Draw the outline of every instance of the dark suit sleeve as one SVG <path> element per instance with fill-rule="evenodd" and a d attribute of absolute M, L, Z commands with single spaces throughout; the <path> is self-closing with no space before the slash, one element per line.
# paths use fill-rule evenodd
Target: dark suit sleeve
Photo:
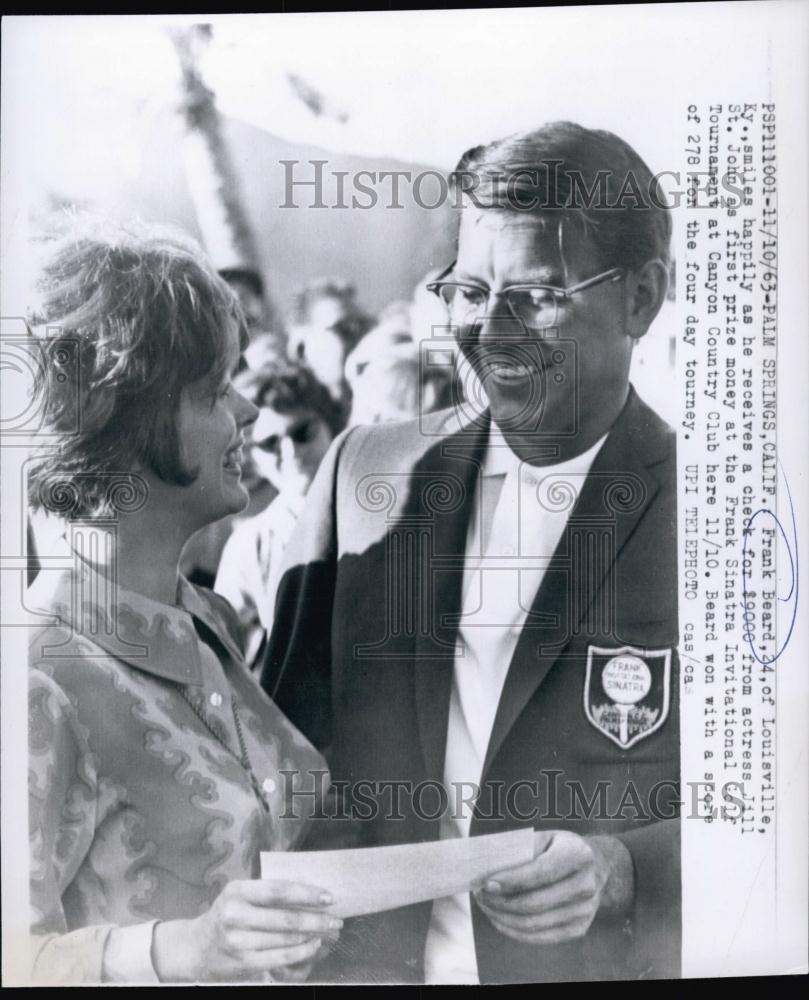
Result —
<path fill-rule="evenodd" d="M 274 621 L 261 674 L 261 685 L 294 724 L 321 750 L 331 744 L 331 636 L 337 556 L 337 524 L 336 503 L 339 460 L 346 440 L 351 431 L 345 431 L 335 440 L 323 461 L 311 486 L 300 518 L 284 555 L 284 565 L 276 599 Z"/>
<path fill-rule="evenodd" d="M 642 828 L 616 835 L 627 848 L 632 858 L 635 877 L 635 897 L 633 911 L 633 964 L 637 975 L 647 978 L 661 978 L 678 977 L 680 972 L 681 878 L 680 823 L 680 818 L 655 822 Z"/>
<path fill-rule="evenodd" d="M 675 978 L 680 976 L 681 954 L 681 852 L 679 710 L 679 659 L 675 650 L 672 667 L 671 708 L 666 739 L 667 752 L 659 767 L 657 783 L 650 792 L 649 804 L 657 818 L 653 822 L 616 834 L 631 855 L 634 871 L 635 892 L 632 916 L 632 962 L 636 976 L 647 978 Z"/>

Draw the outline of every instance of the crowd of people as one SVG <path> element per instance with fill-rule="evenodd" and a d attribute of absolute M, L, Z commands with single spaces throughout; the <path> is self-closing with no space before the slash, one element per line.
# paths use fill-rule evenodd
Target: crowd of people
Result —
<path fill-rule="evenodd" d="M 303 286 L 294 299 L 287 336 L 264 328 L 264 287 L 259 275 L 245 268 L 219 271 L 236 295 L 245 317 L 249 339 L 234 384 L 259 410 L 259 417 L 247 436 L 243 480 L 251 498 L 245 511 L 207 526 L 188 541 L 180 564 L 189 581 L 210 587 L 227 598 L 236 609 L 246 630 L 248 663 L 257 666 L 272 622 L 274 601 L 285 545 L 292 533 L 307 490 L 332 439 L 347 426 L 413 419 L 450 405 L 453 391 L 461 391 L 454 373 L 454 352 L 445 343 L 428 353 L 434 331 L 442 331 L 447 323 L 443 309 L 432 295 L 426 305 L 420 288 L 412 301 L 395 300 L 374 318 L 360 307 L 353 284 L 332 278 L 318 279 Z"/>

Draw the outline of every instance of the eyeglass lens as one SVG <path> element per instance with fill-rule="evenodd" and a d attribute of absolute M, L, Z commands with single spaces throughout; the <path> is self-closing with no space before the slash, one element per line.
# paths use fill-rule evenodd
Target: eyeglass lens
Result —
<path fill-rule="evenodd" d="M 539 288 L 514 289 L 507 289 L 503 294 L 513 314 L 530 328 L 554 326 L 556 322 L 557 308 L 557 297 L 552 291 Z M 448 283 L 440 286 L 439 295 L 448 311 L 450 322 L 458 324 L 467 323 L 478 315 L 486 306 L 490 296 L 487 290 L 470 286 Z"/>

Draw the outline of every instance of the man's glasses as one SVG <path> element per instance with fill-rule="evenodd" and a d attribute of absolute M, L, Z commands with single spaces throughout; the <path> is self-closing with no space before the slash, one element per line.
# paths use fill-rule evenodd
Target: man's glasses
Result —
<path fill-rule="evenodd" d="M 280 455 L 281 443 L 284 438 L 288 438 L 295 445 L 302 445 L 310 443 L 316 437 L 318 429 L 318 421 L 314 419 L 304 421 L 288 429 L 284 435 L 273 434 L 259 441 L 250 442 L 253 447 L 263 452 Z"/>
<path fill-rule="evenodd" d="M 505 288 L 497 293 L 478 285 L 441 279 L 452 272 L 456 262 L 452 263 L 437 280 L 427 284 L 426 288 L 440 298 L 447 311 L 450 323 L 461 327 L 469 325 L 484 312 L 491 297 L 503 297 L 513 317 L 522 322 L 527 329 L 543 329 L 557 326 L 561 307 L 575 294 L 603 283 L 617 281 L 625 275 L 624 268 L 614 268 L 566 288 L 535 284 L 516 284 Z"/>

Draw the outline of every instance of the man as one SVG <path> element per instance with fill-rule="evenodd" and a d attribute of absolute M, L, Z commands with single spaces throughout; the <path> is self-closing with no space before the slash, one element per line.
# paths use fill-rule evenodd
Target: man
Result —
<path fill-rule="evenodd" d="M 344 963 L 344 978 L 426 982 L 512 982 L 677 976 L 679 972 L 679 743 L 674 435 L 628 384 L 632 349 L 654 320 L 666 293 L 670 222 L 649 169 L 626 143 L 609 133 L 560 122 L 468 152 L 454 175 L 463 197 L 457 259 L 431 286 L 446 306 L 449 325 L 487 394 L 488 410 L 463 405 L 412 423 L 354 429 L 337 440 L 321 468 L 287 557 L 263 682 L 297 726 L 330 754 L 333 779 L 345 786 L 365 844 L 378 845 L 482 834 L 528 826 L 536 830 L 533 862 L 495 874 L 476 892 L 368 917 L 346 928 L 340 948 L 357 947 Z M 437 809 L 423 790 L 445 788 L 447 808 Z M 372 788 L 378 808 L 362 810 Z"/>

